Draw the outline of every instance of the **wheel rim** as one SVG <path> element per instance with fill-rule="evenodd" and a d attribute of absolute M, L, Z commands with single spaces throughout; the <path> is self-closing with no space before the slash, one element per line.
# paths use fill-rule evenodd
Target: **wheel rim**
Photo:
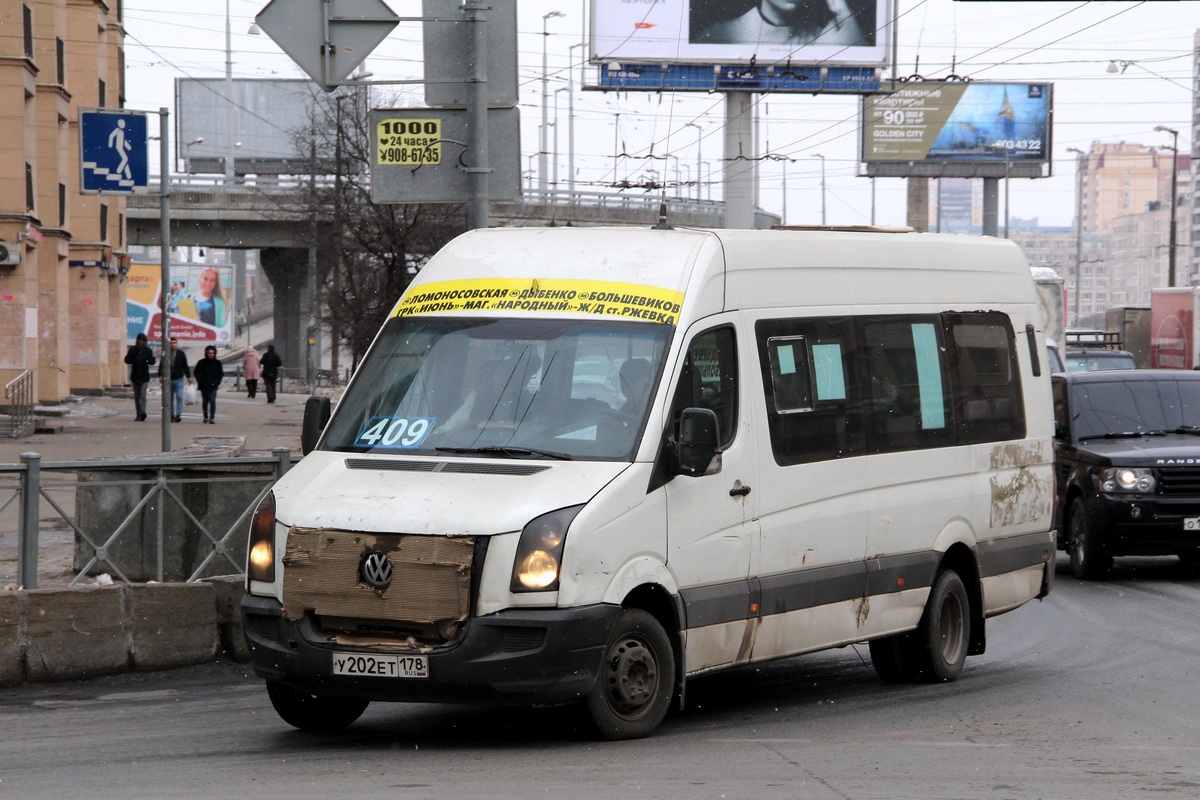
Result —
<path fill-rule="evenodd" d="M 960 657 L 964 642 L 965 616 L 965 611 L 958 594 L 948 593 L 943 603 L 939 623 L 939 636 L 942 643 L 942 658 L 947 663 L 956 663 Z"/>
<path fill-rule="evenodd" d="M 606 659 L 606 696 L 614 712 L 627 719 L 639 716 L 650 706 L 657 692 L 659 677 L 658 660 L 655 652 L 644 639 L 633 636 L 627 636 L 612 644 Z"/>

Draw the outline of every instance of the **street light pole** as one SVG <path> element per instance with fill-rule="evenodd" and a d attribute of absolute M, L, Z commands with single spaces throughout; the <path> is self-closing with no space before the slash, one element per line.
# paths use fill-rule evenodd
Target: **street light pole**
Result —
<path fill-rule="evenodd" d="M 1086 160 L 1087 154 L 1077 148 L 1069 147 L 1066 151 L 1077 154 L 1076 175 L 1076 234 L 1073 285 L 1073 325 L 1078 326 L 1079 320 L 1082 236 L 1083 232 L 1082 202 L 1083 196 L 1083 171 Z"/>
<path fill-rule="evenodd" d="M 225 38 L 226 42 L 225 77 L 224 81 L 225 97 L 224 109 L 225 147 L 225 183 L 229 185 L 233 184 L 235 176 L 233 117 L 231 25 L 230 10 L 230 0 L 226 0 Z"/>
<path fill-rule="evenodd" d="M 1154 131 L 1171 133 L 1173 137 L 1171 185 L 1168 255 L 1168 286 L 1173 288 L 1176 284 L 1176 263 L 1177 233 L 1176 210 L 1178 189 L 1177 188 L 1178 160 L 1178 130 L 1161 125 L 1155 127 Z"/>
<path fill-rule="evenodd" d="M 568 136 L 568 202 L 573 204 L 575 200 L 575 167 L 574 124 L 575 115 L 574 110 L 574 99 L 573 76 L 574 58 L 573 53 L 576 48 L 587 47 L 587 41 L 568 46 L 568 53 Z M 584 77 L 581 71 L 581 84 Z"/>
<path fill-rule="evenodd" d="M 700 125 L 694 122 L 689 122 L 683 127 L 694 127 L 697 131 L 696 175 L 696 200 L 700 201 L 701 162 L 702 164 L 702 137 L 703 133 Z"/>
<path fill-rule="evenodd" d="M 566 16 L 562 11 L 554 10 L 543 15 L 543 32 L 541 91 L 541 125 L 539 141 L 538 178 L 538 189 L 540 194 L 545 195 L 547 188 L 548 118 L 548 58 L 547 54 L 548 32 L 547 25 L 549 19 Z"/>
<path fill-rule="evenodd" d="M 826 211 L 826 176 L 825 165 L 826 161 L 824 156 L 820 154 L 813 155 L 821 160 L 821 225 L 825 226 L 827 222 Z"/>

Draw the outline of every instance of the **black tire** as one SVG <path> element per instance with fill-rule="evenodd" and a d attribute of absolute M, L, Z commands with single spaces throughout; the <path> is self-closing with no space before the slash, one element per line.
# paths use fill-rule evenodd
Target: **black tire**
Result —
<path fill-rule="evenodd" d="M 278 715 L 286 722 L 294 727 L 307 732 L 330 733 L 341 731 L 359 718 L 369 704 L 369 700 L 358 698 L 312 695 L 279 683 L 267 681 L 267 689 L 269 698 Z"/>
<path fill-rule="evenodd" d="M 970 642 L 971 611 L 969 599 L 961 577 L 953 570 L 941 570 L 936 576 L 923 614 L 916 630 L 869 641 L 872 663 L 878 676 L 886 683 L 946 682 L 956 679 L 964 665 Z"/>
<path fill-rule="evenodd" d="M 1089 522 L 1085 503 L 1083 499 L 1077 497 L 1072 503 L 1070 516 L 1068 522 L 1069 537 L 1068 546 L 1072 574 L 1079 580 L 1093 580 L 1107 578 L 1112 571 L 1113 557 L 1107 553 L 1099 542 Z"/>
<path fill-rule="evenodd" d="M 604 737 L 615 740 L 642 738 L 653 732 L 665 717 L 673 694 L 675 670 L 675 658 L 671 642 L 663 628 L 653 616 L 639 609 L 625 609 L 620 614 L 609 638 L 596 685 L 586 697 L 586 706 L 593 724 Z"/>
<path fill-rule="evenodd" d="M 939 571 L 934 581 L 926 607 L 918 627 L 912 634 L 915 678 L 923 682 L 943 682 L 955 680 L 962 671 L 970 644 L 971 622 L 971 611 L 969 598 L 962 580 L 958 573 L 948 569 Z"/>

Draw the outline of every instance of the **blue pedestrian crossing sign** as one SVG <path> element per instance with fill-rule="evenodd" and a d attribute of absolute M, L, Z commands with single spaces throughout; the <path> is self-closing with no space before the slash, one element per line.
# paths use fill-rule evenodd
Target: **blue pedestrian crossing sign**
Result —
<path fill-rule="evenodd" d="M 123 195 L 144 192 L 148 187 L 148 138 L 146 113 L 117 109 L 80 109 L 79 122 L 81 176 L 80 181 L 81 194 Z"/>

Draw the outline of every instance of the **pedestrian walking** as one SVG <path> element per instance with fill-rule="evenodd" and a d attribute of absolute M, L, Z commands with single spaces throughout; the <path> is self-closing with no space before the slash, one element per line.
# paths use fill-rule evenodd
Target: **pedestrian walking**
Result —
<path fill-rule="evenodd" d="M 179 349 L 176 337 L 170 337 L 170 357 L 161 359 L 158 372 L 160 381 L 165 387 L 165 375 L 168 368 L 167 364 L 169 359 L 169 379 L 171 384 L 172 422 L 180 422 L 184 403 L 184 392 L 185 382 L 190 385 L 193 381 L 192 372 L 185 353 Z M 167 395 L 164 391 L 164 403 Z"/>
<path fill-rule="evenodd" d="M 146 405 L 147 387 L 150 380 L 150 366 L 154 365 L 156 360 L 152 350 L 147 345 L 147 336 L 143 333 L 138 333 L 134 345 L 129 348 L 123 362 L 130 366 L 129 380 L 133 388 L 135 407 L 136 421 L 144 421 L 146 417 Z"/>
<path fill-rule="evenodd" d="M 221 361 L 216 358 L 216 348 L 210 345 L 205 348 L 204 357 L 198 361 L 193 370 L 194 377 L 202 396 L 203 423 L 215 424 L 217 391 L 223 378 L 223 366 Z"/>
<path fill-rule="evenodd" d="M 247 393 L 249 399 L 255 399 L 258 381 L 260 377 L 260 356 L 254 348 L 248 348 L 244 355 L 242 365 L 244 377 L 246 381 Z"/>
<path fill-rule="evenodd" d="M 275 351 L 274 345 L 267 345 L 267 352 L 261 357 L 261 377 L 264 382 L 267 399 L 267 403 L 274 403 L 276 398 L 276 382 L 279 372 L 282 367 L 282 361 L 280 357 Z"/>

